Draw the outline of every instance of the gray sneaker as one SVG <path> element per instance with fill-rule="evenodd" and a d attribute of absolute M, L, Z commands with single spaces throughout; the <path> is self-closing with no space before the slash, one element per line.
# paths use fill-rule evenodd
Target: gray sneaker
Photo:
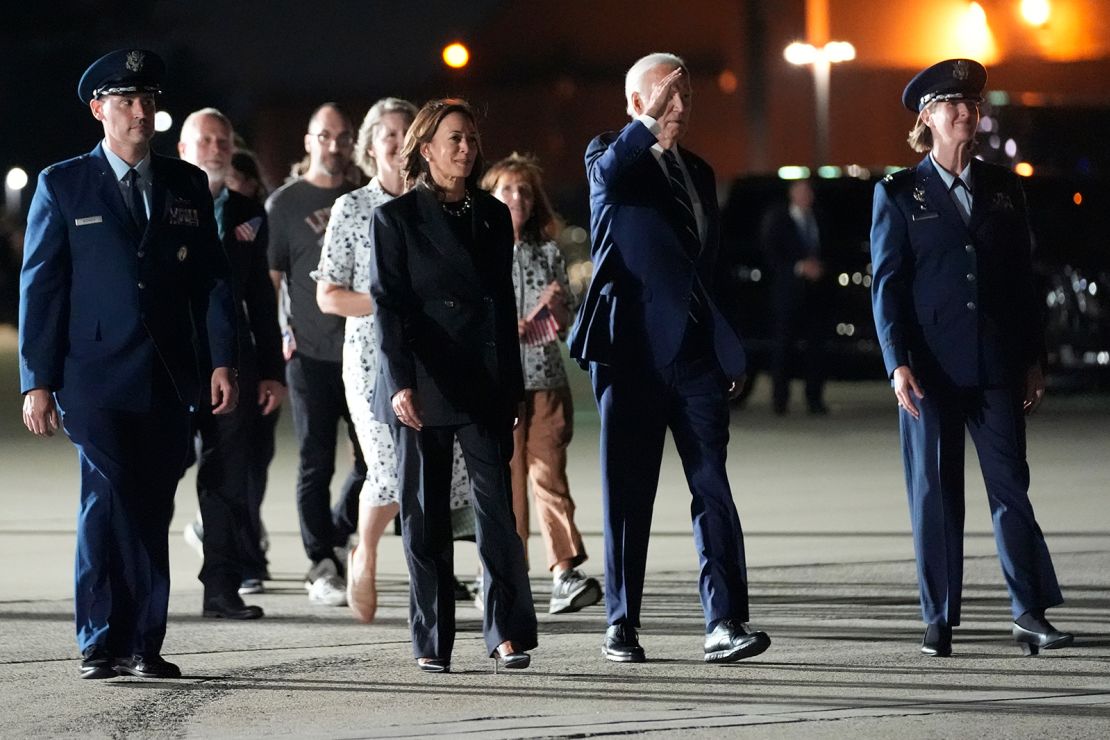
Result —
<path fill-rule="evenodd" d="M 561 572 L 554 582 L 549 607 L 549 614 L 558 614 L 575 612 L 585 607 L 597 604 L 602 599 L 602 592 L 599 582 L 591 577 L 587 577 L 575 568 Z"/>
<path fill-rule="evenodd" d="M 336 564 L 330 560 L 325 560 L 315 565 L 310 572 L 310 580 L 306 578 L 306 588 L 308 592 L 309 600 L 313 603 L 330 606 L 347 606 L 346 587 L 344 579 L 340 576 Z"/>
<path fill-rule="evenodd" d="M 188 522 L 185 526 L 183 532 L 185 542 L 203 559 L 204 555 L 203 546 L 204 533 L 203 526 L 198 513 L 195 519 Z"/>

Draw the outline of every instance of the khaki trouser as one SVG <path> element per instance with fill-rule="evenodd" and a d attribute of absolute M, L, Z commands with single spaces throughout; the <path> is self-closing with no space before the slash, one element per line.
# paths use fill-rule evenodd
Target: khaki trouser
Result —
<path fill-rule="evenodd" d="M 530 478 L 539 526 L 546 546 L 548 571 L 561 561 L 570 561 L 572 567 L 584 562 L 587 557 L 581 537 L 573 518 L 575 506 L 570 494 L 566 473 L 567 448 L 573 433 L 573 407 L 569 387 L 526 391 L 524 417 L 514 431 L 514 452 L 511 462 L 513 505 L 517 530 L 527 551 L 529 529 L 528 482 Z"/>

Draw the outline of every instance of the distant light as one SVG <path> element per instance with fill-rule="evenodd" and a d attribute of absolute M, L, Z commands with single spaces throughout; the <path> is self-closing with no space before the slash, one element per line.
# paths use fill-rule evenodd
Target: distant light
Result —
<path fill-rule="evenodd" d="M 1017 152 L 1017 145 L 1015 139 L 1009 138 L 1011 139 L 1007 139 L 1004 145 L 1004 151 L 1007 157 L 1014 157 Z"/>
<path fill-rule="evenodd" d="M 738 81 L 737 77 L 733 71 L 729 69 L 725 69 L 718 75 L 717 80 L 718 86 L 722 93 L 729 94 L 735 93 L 738 88 Z"/>
<path fill-rule="evenodd" d="M 841 167 L 829 165 L 819 166 L 817 172 L 818 176 L 825 179 L 832 179 L 841 177 L 843 171 Z"/>
<path fill-rule="evenodd" d="M 448 66 L 455 69 L 459 69 L 466 66 L 469 62 L 470 54 L 466 46 L 459 42 L 455 42 L 444 47 L 442 54 L 443 61 Z"/>
<path fill-rule="evenodd" d="M 961 47 L 968 56 L 979 58 L 989 58 L 994 56 L 994 44 L 992 34 L 988 24 L 985 9 L 977 2 L 970 2 L 966 12 L 960 20 L 956 29 L 956 36 Z"/>
<path fill-rule="evenodd" d="M 989 105 L 996 107 L 1007 106 L 1009 103 L 1009 95 L 1007 92 L 999 90 L 992 90 L 987 93 L 986 98 Z"/>
<path fill-rule="evenodd" d="M 870 287 L 872 283 L 872 277 L 869 275 L 864 275 L 862 279 L 862 285 L 865 287 Z"/>
<path fill-rule="evenodd" d="M 841 273 L 838 277 L 838 284 L 843 287 L 845 287 L 849 284 L 850 280 L 848 273 Z"/>
<path fill-rule="evenodd" d="M 791 42 L 784 50 L 784 57 L 789 64 L 798 65 L 804 65 L 811 64 L 817 60 L 818 54 L 818 50 L 811 44 L 800 42 Z"/>
<path fill-rule="evenodd" d="M 981 131 L 988 132 L 992 131 L 994 124 L 994 120 L 989 116 L 985 115 L 981 118 L 979 127 Z"/>
<path fill-rule="evenodd" d="M 1081 205 L 1083 201 L 1083 197 L 1081 192 L 1075 192 L 1072 199 L 1075 205 Z"/>
<path fill-rule="evenodd" d="M 864 276 L 860 272 L 856 272 L 851 275 L 851 282 L 856 285 L 860 285 Z"/>
<path fill-rule="evenodd" d="M 570 237 L 572 241 L 578 244 L 584 243 L 587 239 L 588 235 L 585 229 L 579 226 L 575 226 L 570 229 Z"/>
<path fill-rule="evenodd" d="M 893 174 L 902 171 L 906 167 L 898 166 L 886 166 L 883 171 L 885 175 Z"/>
<path fill-rule="evenodd" d="M 1098 291 L 1097 284 L 1092 281 L 1088 286 L 1088 293 L 1093 296 L 1096 296 Z"/>
<path fill-rule="evenodd" d="M 810 177 L 811 172 L 809 168 L 804 166 L 783 166 L 778 169 L 777 173 L 779 178 L 785 180 L 790 180 L 805 179 Z"/>
<path fill-rule="evenodd" d="M 989 144 L 992 149 L 996 149 L 1000 148 L 1001 144 L 1001 140 L 999 136 L 995 134 L 992 134 L 989 139 Z"/>
<path fill-rule="evenodd" d="M 830 41 L 824 47 L 823 52 L 828 61 L 834 63 L 846 62 L 855 59 L 856 55 L 856 51 L 854 47 L 850 42 L 838 41 Z"/>
<path fill-rule="evenodd" d="M 1017 174 L 1023 177 L 1028 177 L 1034 174 L 1034 168 L 1029 162 L 1020 162 L 1015 165 L 1014 170 Z"/>
<path fill-rule="evenodd" d="M 1099 365 L 1105 365 L 1110 364 L 1110 352 L 1104 351 L 1099 351 L 1096 357 L 1096 360 Z"/>
<path fill-rule="evenodd" d="M 1023 18 L 1028 24 L 1039 27 L 1046 25 L 1048 23 L 1051 13 L 1051 7 L 1048 0 L 1022 0 L 1021 5 L 1021 14 Z"/>
<path fill-rule="evenodd" d="M 21 190 L 28 184 L 28 173 L 20 167 L 14 167 L 8 171 L 5 181 L 7 189 L 16 191 Z"/>
<path fill-rule="evenodd" d="M 762 275 L 761 271 L 757 268 L 755 268 L 750 271 L 750 280 L 753 282 L 757 282 L 761 281 Z"/>
<path fill-rule="evenodd" d="M 864 167 L 854 164 L 847 166 L 846 172 L 851 177 L 862 179 L 866 179 L 870 178 L 870 170 Z"/>
<path fill-rule="evenodd" d="M 172 127 L 173 121 L 171 114 L 168 111 L 160 110 L 155 113 L 155 130 L 158 132 L 163 132 L 167 131 Z"/>

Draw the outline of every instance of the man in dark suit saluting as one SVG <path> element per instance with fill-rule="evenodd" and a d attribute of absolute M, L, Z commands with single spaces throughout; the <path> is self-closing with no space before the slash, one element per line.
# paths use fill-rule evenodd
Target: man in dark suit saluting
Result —
<path fill-rule="evenodd" d="M 916 167 L 897 172 L 875 185 L 871 239 L 873 270 L 872 297 L 877 333 L 897 400 L 925 632 L 920 651 L 931 656 L 949 656 L 952 649 L 952 628 L 960 624 L 963 556 L 965 427 L 975 444 L 986 486 L 998 552 L 1011 599 L 1014 638 L 1027 654 L 1071 644 L 1073 635 L 1056 630 L 1045 618 L 1045 610 L 1063 602 L 1048 549 L 1030 503 L 1024 415 L 1035 411 L 1046 388 L 1040 362 L 1044 346 L 1043 326 L 1034 285 L 1028 217 L 1020 179 L 1010 170 L 972 158 L 986 71 L 976 60 L 950 58 L 921 71 L 905 88 L 902 103 L 918 117 L 908 141 L 917 152 L 929 152 Z"/>
<path fill-rule="evenodd" d="M 237 405 L 235 314 L 226 258 L 219 244 L 205 175 L 192 165 L 151 153 L 156 99 L 164 72 L 163 61 L 147 50 L 121 50 L 107 54 L 88 68 L 77 87 L 80 99 L 103 126 L 104 140 L 90 153 L 49 167 L 41 173 L 29 213 L 21 287 L 19 347 L 24 424 L 37 436 L 51 436 L 61 423 L 78 450 L 81 467 L 81 496 L 77 530 L 75 613 L 82 678 L 106 678 L 122 673 L 148 678 L 180 677 L 179 667 L 161 658 L 169 595 L 168 534 L 176 485 L 184 467 L 190 436 L 190 415 L 210 400 L 213 414 L 229 413 Z M 209 378 L 201 378 L 197 367 L 214 368 Z"/>
<path fill-rule="evenodd" d="M 711 290 L 718 265 L 719 222 L 713 171 L 701 158 L 679 146 L 690 120 L 691 88 L 684 62 L 672 54 L 651 54 L 636 62 L 626 75 L 625 92 L 631 121 L 618 133 L 606 133 L 593 140 L 586 151 L 586 167 L 590 186 L 593 277 L 569 339 L 571 355 L 589 369 L 602 422 L 601 443 L 608 629 L 602 650 L 607 660 L 639 663 L 646 658 L 637 638 L 652 512 L 666 430 L 670 427 L 693 495 L 692 519 L 701 568 L 699 586 L 706 622 L 705 661 L 728 662 L 760 654 L 771 644 L 765 632 L 747 632 L 748 596 L 742 531 L 725 470 L 729 418 L 727 401 L 742 379 L 746 360 L 738 335 L 721 314 Z"/>

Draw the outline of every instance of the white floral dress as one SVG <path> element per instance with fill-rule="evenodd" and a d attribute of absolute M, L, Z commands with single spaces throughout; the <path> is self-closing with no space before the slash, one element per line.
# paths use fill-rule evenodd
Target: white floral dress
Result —
<path fill-rule="evenodd" d="M 379 367 L 379 353 L 374 330 L 374 314 L 360 317 L 348 317 L 345 326 L 342 374 L 348 406 L 368 469 L 361 496 L 369 497 L 372 506 L 380 506 L 398 502 L 399 490 L 396 453 L 389 427 L 375 419 L 371 412 L 374 381 Z M 310 274 L 314 280 L 340 286 L 356 292 L 370 293 L 370 223 L 374 209 L 392 199 L 375 177 L 364 187 L 342 196 L 335 201 L 325 236 L 318 268 Z M 469 481 L 460 447 L 456 441 L 454 449 L 450 508 L 457 509 L 469 505 Z"/>

